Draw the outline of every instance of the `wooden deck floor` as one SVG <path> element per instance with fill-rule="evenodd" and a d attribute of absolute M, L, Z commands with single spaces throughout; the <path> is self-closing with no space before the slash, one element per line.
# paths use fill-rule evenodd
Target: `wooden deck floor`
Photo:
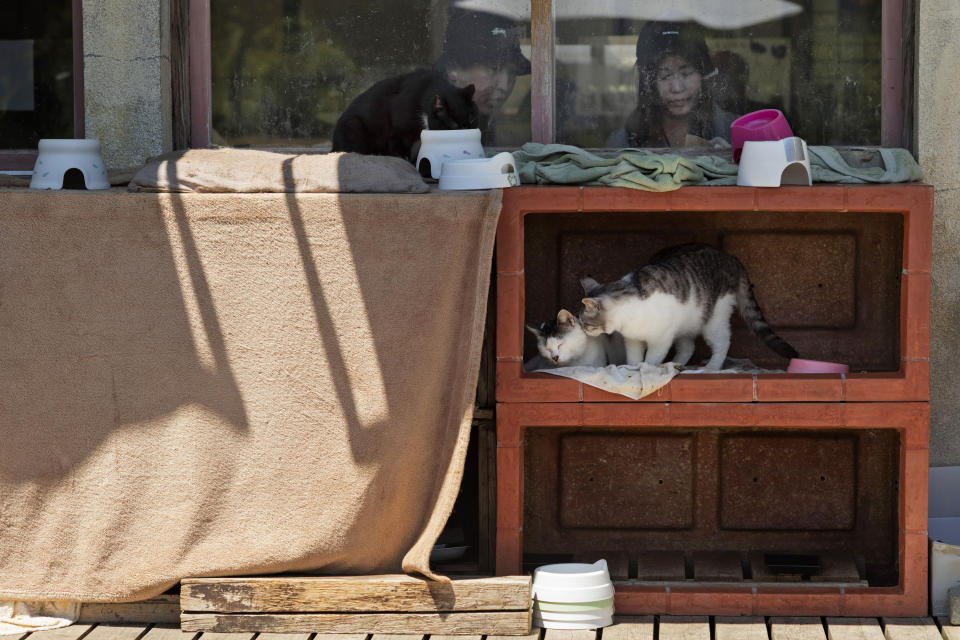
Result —
<path fill-rule="evenodd" d="M 960 640 L 960 626 L 950 626 L 948 619 L 916 618 L 788 618 L 680 616 L 649 616 L 630 618 L 619 618 L 613 626 L 596 631 L 535 630 L 530 636 L 451 636 L 362 634 L 187 633 L 172 625 L 128 624 L 78 624 L 58 630 L 3 636 L 3 640 Z"/>

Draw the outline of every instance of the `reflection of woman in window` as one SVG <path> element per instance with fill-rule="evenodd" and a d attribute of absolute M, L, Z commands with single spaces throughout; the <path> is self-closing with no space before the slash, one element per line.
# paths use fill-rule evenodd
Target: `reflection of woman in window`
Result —
<path fill-rule="evenodd" d="M 623 147 L 673 147 L 714 145 L 727 146 L 729 138 L 729 126 L 737 116 L 723 110 L 714 102 L 712 87 L 717 71 L 711 59 L 700 29 L 694 24 L 648 22 L 640 32 L 637 45 L 637 64 L 639 73 L 638 106 L 628 117 L 624 128 L 614 133 L 608 141 L 608 146 Z"/>
<path fill-rule="evenodd" d="M 484 144 L 495 145 L 495 124 L 504 103 L 512 91 L 517 75 L 529 75 L 531 70 L 530 62 L 522 55 L 518 37 L 519 26 L 512 21 L 490 14 L 469 12 L 455 9 L 451 14 L 445 33 L 443 53 L 435 65 L 437 69 L 446 72 L 451 83 L 460 88 L 473 83 L 475 90 L 474 98 L 479 110 Z"/>

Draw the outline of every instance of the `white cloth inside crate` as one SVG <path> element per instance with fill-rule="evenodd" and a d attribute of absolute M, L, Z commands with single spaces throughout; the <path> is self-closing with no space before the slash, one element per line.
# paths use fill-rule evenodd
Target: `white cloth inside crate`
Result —
<path fill-rule="evenodd" d="M 538 368 L 533 371 L 575 379 L 585 384 L 613 393 L 617 393 L 635 400 L 655 392 L 666 385 L 678 374 L 690 375 L 703 374 L 750 374 L 783 373 L 783 370 L 762 369 L 747 359 L 728 358 L 725 362 L 726 368 L 719 370 L 707 370 L 701 366 L 691 367 L 684 367 L 673 362 L 656 365 L 642 363 L 638 366 L 624 365 L 608 365 L 604 367 L 580 366 L 549 368 Z"/>

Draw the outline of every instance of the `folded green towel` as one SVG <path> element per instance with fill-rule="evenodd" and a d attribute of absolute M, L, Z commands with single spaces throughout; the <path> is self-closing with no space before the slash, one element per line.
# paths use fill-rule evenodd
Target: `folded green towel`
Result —
<path fill-rule="evenodd" d="M 642 149 L 623 149 L 614 157 L 603 157 L 574 146 L 558 144 L 525 143 L 519 150 L 513 152 L 521 182 L 529 184 L 582 185 L 620 186 L 652 191 L 671 191 L 686 185 L 735 185 L 738 168 L 736 164 L 717 156 L 706 155 L 688 158 L 673 154 L 664 154 Z M 879 149 L 886 168 L 856 169 L 847 164 L 838 151 L 831 147 L 818 146 L 809 148 L 812 175 L 815 182 L 863 183 L 868 182 L 902 182 L 920 179 L 920 168 L 909 152 L 903 149 Z"/>
<path fill-rule="evenodd" d="M 614 157 L 602 157 L 574 146 L 555 144 L 528 143 L 513 153 L 516 161 L 521 183 L 540 184 L 567 184 L 621 186 L 653 191 L 670 191 L 685 185 L 718 184 L 736 184 L 737 165 L 714 156 L 701 156 L 694 158 L 685 158 L 675 154 L 660 154 L 640 149 L 623 149 Z"/>
<path fill-rule="evenodd" d="M 914 181 L 922 179 L 922 170 L 909 151 L 901 148 L 879 148 L 878 151 L 885 166 L 858 169 L 850 166 L 843 158 L 837 149 L 827 146 L 809 146 L 813 182 L 855 183 L 890 183 Z"/>

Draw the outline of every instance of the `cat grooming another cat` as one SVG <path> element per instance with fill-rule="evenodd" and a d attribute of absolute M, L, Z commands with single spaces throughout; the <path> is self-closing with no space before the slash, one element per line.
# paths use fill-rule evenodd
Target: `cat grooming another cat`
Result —
<path fill-rule="evenodd" d="M 357 97 L 339 118 L 334 128 L 332 150 L 374 155 L 398 156 L 412 161 L 411 155 L 423 129 L 438 130 L 478 128 L 479 118 L 478 108 L 473 99 L 475 90 L 472 84 L 461 89 L 455 87 L 438 71 L 422 69 L 406 74 L 381 80 Z"/>
<path fill-rule="evenodd" d="M 683 365 L 692 357 L 697 336 L 702 335 L 711 350 L 711 357 L 705 368 L 715 370 L 722 368 L 730 345 L 732 311 L 737 308 L 750 330 L 775 352 L 786 358 L 798 357 L 796 350 L 771 330 L 759 308 L 744 266 L 736 257 L 704 244 L 687 244 L 665 249 L 654 256 L 648 264 L 613 282 L 602 284 L 590 279 L 583 281 L 587 297 L 581 299 L 584 306 L 579 317 L 584 333 L 590 337 L 619 332 L 624 338 L 627 365 L 637 365 L 642 362 L 657 365 L 663 363 L 672 346 L 677 345 L 673 361 Z"/>
<path fill-rule="evenodd" d="M 603 367 L 609 364 L 623 364 L 625 360 L 622 338 L 618 334 L 612 335 L 602 334 L 591 336 L 585 333 L 578 318 L 565 309 L 561 309 L 558 313 L 555 321 L 542 323 L 538 327 L 528 323 L 525 328 L 537 338 L 538 356 L 527 364 L 528 370 L 548 368 L 583 366 Z"/>

